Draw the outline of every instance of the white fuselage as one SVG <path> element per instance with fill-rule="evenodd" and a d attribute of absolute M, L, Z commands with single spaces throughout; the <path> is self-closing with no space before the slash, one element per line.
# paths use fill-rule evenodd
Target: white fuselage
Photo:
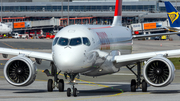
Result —
<path fill-rule="evenodd" d="M 8 25 L 0 23 L 0 34 L 6 34 L 11 32 L 12 30 Z"/>
<path fill-rule="evenodd" d="M 96 67 L 107 66 L 101 64 L 108 64 L 104 62 L 106 61 L 105 60 L 101 61 L 98 62 L 98 55 L 96 51 L 96 50 L 100 50 L 105 52 L 110 53 L 113 51 L 115 51 L 119 53 L 115 55 L 130 54 L 132 51 L 132 37 L 131 30 L 125 27 L 119 26 L 113 26 L 115 27 L 107 26 L 87 25 L 73 25 L 66 27 L 59 31 L 56 35 L 54 39 L 53 46 L 52 45 L 53 60 L 57 68 L 64 72 L 71 73 L 81 73 L 93 70 Z M 74 46 L 73 41 L 81 41 L 81 43 L 77 45 L 76 46 L 76 42 Z M 62 43 L 64 39 L 69 41 L 65 44 Z M 87 38 L 91 42 L 87 43 Z"/>

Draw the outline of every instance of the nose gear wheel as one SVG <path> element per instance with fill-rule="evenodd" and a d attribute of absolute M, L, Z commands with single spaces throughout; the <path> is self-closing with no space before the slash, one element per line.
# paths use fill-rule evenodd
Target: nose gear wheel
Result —
<path fill-rule="evenodd" d="M 71 89 L 69 87 L 67 90 L 67 96 L 70 97 L 71 95 Z"/>
<path fill-rule="evenodd" d="M 76 97 L 77 97 L 77 88 L 73 88 L 73 96 Z"/>
<path fill-rule="evenodd" d="M 76 84 L 74 80 L 75 80 L 75 77 L 79 74 L 66 74 L 69 75 L 70 79 L 69 85 L 70 83 L 71 87 L 72 88 L 68 88 L 67 91 L 67 96 L 70 97 L 71 95 L 72 93 L 74 97 L 77 97 L 77 87 L 76 89 L 74 85 Z"/>

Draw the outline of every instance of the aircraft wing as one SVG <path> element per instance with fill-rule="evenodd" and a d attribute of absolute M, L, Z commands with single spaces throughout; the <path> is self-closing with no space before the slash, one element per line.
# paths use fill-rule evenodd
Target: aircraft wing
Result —
<path fill-rule="evenodd" d="M 163 55 L 165 57 L 173 56 L 180 55 L 180 49 L 176 50 L 172 50 L 162 51 L 153 52 L 141 53 L 134 54 L 124 55 L 115 56 L 113 60 L 112 58 L 112 62 L 118 63 L 119 64 L 120 63 L 125 65 L 123 66 L 130 64 L 128 63 L 132 63 L 140 61 L 149 59 L 158 55 Z"/>
<path fill-rule="evenodd" d="M 28 57 L 36 58 L 46 60 L 53 61 L 52 57 L 52 53 L 48 53 L 38 52 L 32 51 L 22 50 L 7 48 L 1 48 L 0 46 L 0 53 L 10 55 L 16 55 L 23 54 L 27 56 Z"/>
<path fill-rule="evenodd" d="M 134 40 L 135 39 L 148 37 L 152 37 L 166 35 L 171 35 L 180 34 L 180 32 L 169 32 L 167 33 L 159 33 L 153 34 L 139 35 L 134 35 L 132 36 Z"/>

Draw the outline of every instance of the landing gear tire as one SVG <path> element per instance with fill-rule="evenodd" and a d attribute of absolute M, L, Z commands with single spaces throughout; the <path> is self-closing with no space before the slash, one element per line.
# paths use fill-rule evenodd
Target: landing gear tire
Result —
<path fill-rule="evenodd" d="M 147 92 L 147 84 L 145 80 L 143 78 L 142 83 L 142 92 Z"/>
<path fill-rule="evenodd" d="M 64 80 L 62 79 L 60 79 L 58 84 L 59 92 L 63 92 L 64 90 Z"/>
<path fill-rule="evenodd" d="M 133 79 L 131 81 L 131 92 L 136 92 L 136 81 L 137 80 Z"/>
<path fill-rule="evenodd" d="M 67 96 L 70 97 L 71 95 L 71 89 L 69 87 L 67 90 Z"/>
<path fill-rule="evenodd" d="M 76 97 L 77 97 L 77 88 L 73 88 L 73 96 Z"/>
<path fill-rule="evenodd" d="M 48 92 L 52 92 L 53 90 L 53 85 L 52 87 L 53 83 L 53 80 L 51 79 L 49 79 L 47 85 Z"/>

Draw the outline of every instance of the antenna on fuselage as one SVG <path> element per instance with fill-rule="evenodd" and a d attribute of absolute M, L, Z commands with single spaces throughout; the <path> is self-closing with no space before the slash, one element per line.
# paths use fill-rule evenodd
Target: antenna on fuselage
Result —
<path fill-rule="evenodd" d="M 114 18 L 112 26 L 122 26 L 122 0 L 116 0 L 115 10 L 114 14 Z"/>

